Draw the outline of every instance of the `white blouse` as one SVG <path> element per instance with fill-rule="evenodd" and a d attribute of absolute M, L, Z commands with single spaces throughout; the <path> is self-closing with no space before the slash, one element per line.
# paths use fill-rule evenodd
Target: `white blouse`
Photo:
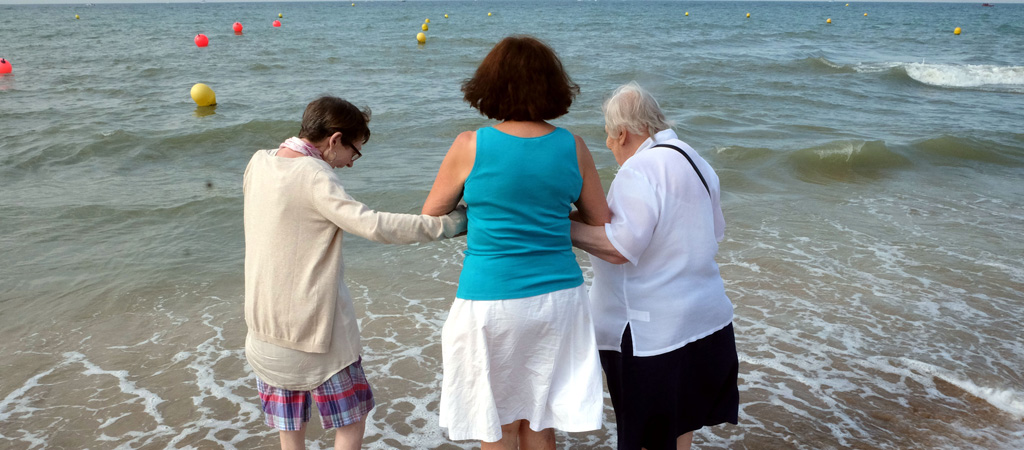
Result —
<path fill-rule="evenodd" d="M 622 333 L 629 323 L 633 340 L 633 351 L 636 356 L 652 356 L 669 352 L 718 331 L 732 322 L 733 307 L 725 292 L 719 269 L 714 259 L 724 234 L 724 219 L 720 204 L 720 188 L 718 176 L 706 161 L 671 130 L 664 130 L 642 144 L 634 155 L 623 164 L 611 185 L 607 199 L 612 213 L 612 221 L 604 227 L 611 244 L 630 262 L 616 266 L 592 256 L 594 279 L 590 294 L 599 350 L 620 351 Z M 686 158 L 671 148 L 652 148 L 657 143 L 671 144 L 685 150 L 700 170 L 710 189 L 710 195 Z"/>

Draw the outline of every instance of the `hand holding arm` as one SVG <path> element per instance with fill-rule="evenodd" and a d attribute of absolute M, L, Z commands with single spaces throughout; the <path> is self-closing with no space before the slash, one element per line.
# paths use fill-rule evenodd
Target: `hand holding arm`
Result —
<path fill-rule="evenodd" d="M 637 264 L 650 243 L 654 230 L 657 226 L 660 214 L 655 192 L 645 177 L 638 172 L 624 166 L 619 171 L 609 193 L 608 207 L 613 212 L 609 223 L 602 226 L 593 226 L 577 222 L 572 222 L 571 235 L 573 245 L 613 264 L 622 264 L 628 261 Z"/>
<path fill-rule="evenodd" d="M 598 226 L 588 225 L 584 223 L 573 221 L 571 224 L 571 236 L 573 245 L 612 264 L 623 264 L 629 261 L 612 245 L 607 237 L 604 226 Z"/>

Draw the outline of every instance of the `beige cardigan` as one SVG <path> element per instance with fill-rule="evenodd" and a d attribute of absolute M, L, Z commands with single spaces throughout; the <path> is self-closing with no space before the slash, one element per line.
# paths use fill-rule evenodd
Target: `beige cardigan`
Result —
<path fill-rule="evenodd" d="M 249 335 L 247 340 L 254 339 L 288 349 L 317 354 L 330 352 L 344 360 L 355 361 L 359 353 L 358 328 L 350 296 L 343 282 L 342 231 L 383 243 L 404 243 L 425 242 L 456 235 L 466 230 L 466 219 L 463 210 L 442 217 L 376 212 L 347 194 L 333 170 L 323 161 L 309 157 L 290 158 L 276 157 L 276 150 L 260 150 L 251 158 L 243 178 L 245 253 L 245 317 Z M 334 339 L 335 347 L 341 342 L 344 348 L 332 348 L 332 334 L 335 329 L 345 330 L 351 339 Z M 343 323 L 336 325 L 336 313 Z"/>

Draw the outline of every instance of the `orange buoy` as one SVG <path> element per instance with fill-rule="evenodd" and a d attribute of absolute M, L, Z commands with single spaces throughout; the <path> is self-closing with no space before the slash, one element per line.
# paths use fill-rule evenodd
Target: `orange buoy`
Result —
<path fill-rule="evenodd" d="M 4 74 L 11 73 L 12 71 L 12 66 L 10 62 L 3 58 L 0 58 L 0 74 Z"/>
<path fill-rule="evenodd" d="M 203 34 L 198 34 L 194 39 L 195 44 L 199 47 L 207 47 L 209 41 L 207 36 Z"/>
<path fill-rule="evenodd" d="M 273 27 L 280 27 L 281 25 L 281 24 L 280 20 L 275 20 L 272 24 Z"/>
<path fill-rule="evenodd" d="M 232 28 L 236 33 L 240 33 L 243 31 L 243 27 L 241 23 L 237 22 L 235 22 L 232 27 Z"/>

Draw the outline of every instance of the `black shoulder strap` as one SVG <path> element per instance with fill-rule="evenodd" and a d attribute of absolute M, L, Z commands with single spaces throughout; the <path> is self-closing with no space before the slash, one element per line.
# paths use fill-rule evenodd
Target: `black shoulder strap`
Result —
<path fill-rule="evenodd" d="M 689 162 L 699 177 L 710 197 L 710 191 L 707 183 L 704 178 L 702 174 L 697 167 L 694 162 L 688 154 L 680 148 L 676 146 L 668 144 L 658 144 L 653 147 L 661 147 L 673 149 L 683 155 Z"/>

